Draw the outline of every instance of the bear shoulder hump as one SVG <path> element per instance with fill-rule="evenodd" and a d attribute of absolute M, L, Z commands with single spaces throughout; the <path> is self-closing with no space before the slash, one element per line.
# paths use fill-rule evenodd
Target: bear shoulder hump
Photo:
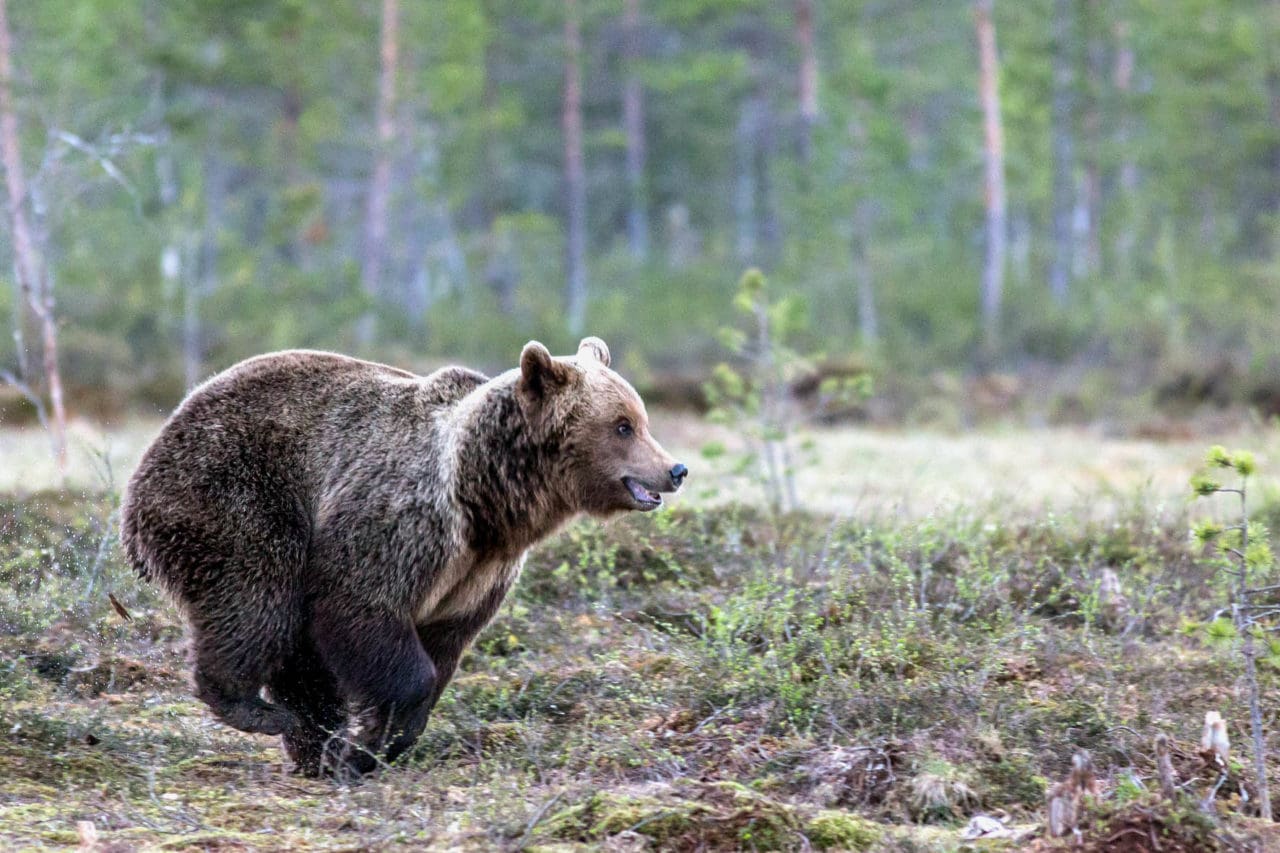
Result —
<path fill-rule="evenodd" d="M 488 377 L 477 371 L 457 365 L 439 369 L 422 378 L 422 392 L 430 402 L 442 405 L 452 403 L 464 397 L 476 388 L 489 381 Z"/>

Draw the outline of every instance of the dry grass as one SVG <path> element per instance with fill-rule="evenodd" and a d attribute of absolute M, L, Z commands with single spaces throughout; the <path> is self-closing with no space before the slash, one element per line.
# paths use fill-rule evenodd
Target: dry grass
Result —
<path fill-rule="evenodd" d="M 1186 501 L 1188 477 L 1202 459 L 1209 438 L 1179 439 L 1165 442 L 1108 436 L 1091 428 L 1002 429 L 954 434 L 916 430 L 891 431 L 843 427 L 815 429 L 801 436 L 814 442 L 809 462 L 799 465 L 798 482 L 806 509 L 842 515 L 915 518 L 967 508 L 993 507 L 1023 513 L 1079 511 L 1085 505 L 1102 518 L 1141 496 L 1149 505 L 1179 507 Z M 653 417 L 655 433 L 693 472 L 681 503 L 694 506 L 759 499 L 758 488 L 728 475 L 732 459 L 742 447 L 731 431 L 684 414 L 657 412 Z M 157 420 L 137 420 L 107 428 L 79 420 L 71 429 L 72 467 L 68 484 L 73 488 L 103 488 L 107 461 L 118 488 L 160 426 Z M 52 488 L 56 481 L 47 439 L 38 428 L 0 428 L 0 492 L 32 493 Z M 1213 435 L 1212 442 L 1255 449 L 1265 471 L 1269 459 L 1280 458 L 1280 432 L 1246 423 L 1232 435 Z M 731 450 L 725 459 L 703 459 L 700 449 L 711 440 L 724 442 Z"/>

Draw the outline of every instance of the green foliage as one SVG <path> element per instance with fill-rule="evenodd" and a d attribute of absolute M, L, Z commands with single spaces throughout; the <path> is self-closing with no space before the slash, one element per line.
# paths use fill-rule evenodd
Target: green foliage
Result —
<path fill-rule="evenodd" d="M 1220 490 L 1221 486 L 1219 482 L 1204 474 L 1194 474 L 1190 481 L 1193 492 L 1198 496 L 1204 497 L 1215 493 Z"/>
<path fill-rule="evenodd" d="M 744 439 L 747 447 L 738 460 L 737 471 L 762 486 L 770 509 L 777 513 L 799 509 L 802 504 L 794 479 L 799 462 L 810 456 L 798 434 L 803 416 L 793 398 L 791 384 L 804 372 L 815 369 L 816 356 L 801 353 L 796 343 L 810 323 L 802 301 L 794 295 L 773 296 L 762 271 L 752 267 L 742 274 L 732 305 L 741 318 L 739 325 L 722 327 L 717 335 L 720 343 L 731 355 L 734 362 L 717 364 L 704 388 L 712 421 L 727 426 Z M 828 377 L 819 383 L 819 392 L 829 400 L 851 402 L 865 398 L 871 393 L 870 376 L 862 374 L 852 377 Z M 713 444 L 703 449 L 704 454 L 722 455 L 722 445 Z"/>
<path fill-rule="evenodd" d="M 784 850 L 803 849 L 862 851 L 870 849 L 881 837 L 881 831 L 873 823 L 852 815 L 826 810 L 813 814 L 785 805 L 740 784 L 724 783 L 651 786 L 631 793 L 599 792 L 583 802 L 557 812 L 547 820 L 547 830 L 552 836 L 572 840 L 601 842 L 624 833 L 643 837 L 661 848 Z"/>
<path fill-rule="evenodd" d="M 1276 639 L 1267 639 L 1265 643 L 1263 654 L 1261 660 L 1274 669 L 1280 670 L 1280 640 Z"/>
<path fill-rule="evenodd" d="M 1269 642 L 1267 632 L 1279 629 L 1280 608 L 1266 596 L 1277 586 L 1265 584 L 1274 579 L 1276 564 L 1266 527 L 1250 518 L 1248 499 L 1248 482 L 1256 472 L 1256 462 L 1252 453 L 1243 450 L 1228 453 L 1222 446 L 1215 445 L 1207 452 L 1206 465 L 1234 471 L 1240 480 L 1235 488 L 1209 487 L 1210 483 L 1193 478 L 1193 490 L 1204 497 L 1218 491 L 1234 493 L 1239 499 L 1239 524 L 1219 531 L 1201 524 L 1195 532 L 1202 545 L 1215 545 L 1218 550 L 1217 568 L 1234 578 L 1229 609 L 1230 618 L 1220 617 L 1203 627 L 1204 638 L 1212 645 L 1239 647 L 1244 666 L 1244 675 L 1247 688 L 1253 752 L 1253 783 L 1262 800 L 1262 817 L 1271 818 L 1268 788 L 1268 773 L 1264 756 L 1266 752 L 1265 735 L 1262 727 L 1261 692 L 1257 669 L 1257 662 L 1270 663 L 1274 658 L 1274 645 Z"/>
<path fill-rule="evenodd" d="M 1192 535 L 1203 547 L 1214 546 L 1221 557 L 1237 564 L 1243 581 L 1250 581 L 1268 576 L 1275 568 L 1276 560 L 1271 548 L 1269 531 L 1264 524 L 1251 520 L 1246 508 L 1247 489 L 1250 478 L 1256 474 L 1256 460 L 1251 452 L 1240 450 L 1230 452 L 1220 445 L 1213 445 L 1204 457 L 1207 468 L 1232 471 L 1239 479 L 1238 485 L 1230 488 L 1204 470 L 1193 474 L 1190 481 L 1193 494 L 1198 497 L 1208 497 L 1221 492 L 1236 493 L 1239 497 L 1242 515 L 1239 525 L 1227 526 L 1209 519 L 1199 521 L 1192 527 Z"/>
<path fill-rule="evenodd" d="M 1232 467 L 1232 456 L 1220 445 L 1213 445 L 1206 454 L 1206 464 L 1211 466 L 1222 467 Z"/>
<path fill-rule="evenodd" d="M 1224 528 L 1220 523 L 1210 520 L 1203 520 L 1196 523 L 1193 529 L 1193 536 L 1202 545 L 1206 545 L 1214 540 L 1224 532 Z M 1196 489 L 1196 494 L 1201 495 L 1211 494 L 1212 490 L 1204 493 L 1200 489 Z M 1195 482 L 1193 479 L 1193 488 L 1195 488 Z"/>
<path fill-rule="evenodd" d="M 353 324 L 374 306 L 381 336 L 368 354 L 506 367 L 530 336 L 571 346 L 563 312 L 562 5 L 550 2 L 401 4 L 397 133 L 385 291 L 372 299 L 358 281 L 369 172 L 378 144 L 370 123 L 379 70 L 377 8 L 361 3 L 242 2 L 164 3 L 53 0 L 13 5 L 16 92 L 25 160 L 38 178 L 40 230 L 68 339 L 67 376 L 73 402 L 90 385 L 132 402 L 172 404 L 181 391 L 184 316 L 191 308 L 205 372 L 271 347 L 353 348 Z M 756 262 L 773 275 L 778 336 L 795 322 L 795 349 L 808 353 L 858 344 L 910 380 L 975 363 L 981 245 L 972 238 L 983 204 L 976 168 L 982 133 L 973 98 L 975 60 L 968 7 L 913 2 L 890 8 L 853 2 L 823 5 L 815 32 L 820 116 L 805 154 L 789 143 L 797 87 L 793 9 L 749 0 L 646 3 L 638 57 L 621 55 L 621 3 L 583 3 L 590 324 L 633 366 L 660 371 L 709 367 L 718 357 L 711 340 L 754 295 L 725 299 L 724 270 Z M 1230 359 L 1258 381 L 1280 360 L 1280 267 L 1275 263 L 1274 60 L 1266 49 L 1280 26 L 1266 3 L 1097 4 L 1075 11 L 1076 47 L 1068 57 L 1070 110 L 1064 126 L 1050 108 L 1056 92 L 1049 2 L 997 6 L 1011 239 L 1004 364 L 1105 360 L 1105 369 Z M 1097 181 L 1099 200 L 1083 195 L 1090 231 L 1072 244 L 1077 276 L 1063 305 L 1044 298 L 1054 197 L 1052 139 L 1066 134 L 1076 143 L 1071 171 Z M 647 160 L 638 187 L 627 181 L 622 97 L 629 74 L 641 83 Z M 878 341 L 864 341 L 853 285 L 868 282 L 879 321 Z M 623 245 L 633 198 L 652 238 L 646 254 Z M 172 248 L 183 258 L 179 277 L 166 279 L 157 260 Z M 9 329 L 16 314 L 10 287 L 0 287 L 0 318 Z M 1136 72 L 1126 89 L 1114 72 L 1130 51 Z M 1250 399 L 1244 380 L 1223 392 L 1235 403 Z M 18 354 L 5 334 L 0 363 L 12 368 Z M 58 143 L 62 131 L 88 142 L 88 152 Z"/>
<path fill-rule="evenodd" d="M 1218 618 L 1202 626 L 1203 636 L 1208 644 L 1221 646 L 1232 644 L 1238 638 L 1238 633 L 1232 620 L 1228 618 Z"/>

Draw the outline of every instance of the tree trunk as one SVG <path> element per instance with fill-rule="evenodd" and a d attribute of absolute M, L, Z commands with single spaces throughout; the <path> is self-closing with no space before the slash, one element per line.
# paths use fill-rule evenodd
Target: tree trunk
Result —
<path fill-rule="evenodd" d="M 818 87 L 818 67 L 814 41 L 813 0 L 795 0 L 795 33 L 800 55 L 798 86 L 799 116 L 798 155 L 806 179 L 812 158 L 813 131 L 819 116 Z"/>
<path fill-rule="evenodd" d="M 736 135 L 737 174 L 734 198 L 737 255 L 740 262 L 751 263 L 756 260 L 757 242 L 756 198 L 756 150 L 758 143 L 759 107 L 754 96 L 746 96 L 740 104 Z"/>
<path fill-rule="evenodd" d="M 565 0 L 564 39 L 564 84 L 562 122 L 564 142 L 564 170 L 567 216 L 566 266 L 567 270 L 566 297 L 567 328 L 575 336 L 581 333 L 584 325 L 587 296 L 586 253 L 586 200 L 581 99 L 581 61 L 582 43 L 576 0 Z"/>
<path fill-rule="evenodd" d="M 304 179 L 299 158 L 299 141 L 300 121 L 304 110 L 303 75 L 300 46 L 301 21 L 294 19 L 281 35 L 281 62 L 286 63 L 280 101 L 280 120 L 278 128 L 278 152 L 283 168 L 279 197 L 286 197 L 289 192 L 303 183 Z M 292 267 L 299 264 L 301 252 L 300 235 L 295 223 L 291 222 L 288 229 L 279 229 L 276 250 L 281 260 Z"/>
<path fill-rule="evenodd" d="M 1280 210 L 1280 46 L 1276 43 L 1280 34 L 1280 0 L 1271 0 L 1269 7 L 1269 24 L 1264 42 L 1268 47 L 1266 56 L 1267 68 L 1265 79 L 1267 92 L 1272 138 L 1266 162 L 1270 172 L 1265 188 L 1262 208 L 1268 214 L 1267 220 L 1274 225 L 1276 215 Z M 1280 252 L 1274 226 L 1265 240 L 1266 251 L 1273 258 Z"/>
<path fill-rule="evenodd" d="M 1097 0 L 1084 0 L 1085 20 L 1090 23 L 1090 31 L 1087 35 L 1085 70 L 1088 96 L 1082 122 L 1082 134 L 1084 146 L 1083 167 L 1083 215 L 1084 234 L 1081 268 L 1086 275 L 1095 275 L 1101 270 L 1101 224 L 1103 203 L 1101 158 L 1102 82 L 1104 74 L 1105 48 L 1095 29 L 1102 16 Z"/>
<path fill-rule="evenodd" d="M 218 267 L 219 245 L 227 180 L 226 168 L 220 159 L 216 146 L 209 145 L 204 156 L 203 190 L 205 206 L 203 233 L 200 239 L 200 251 L 199 270 L 183 277 L 183 300 L 182 345 L 185 383 L 188 391 L 200 383 L 204 375 L 203 355 L 204 337 L 200 311 L 202 298 L 216 290 Z"/>
<path fill-rule="evenodd" d="M 176 331 L 181 345 L 185 387 L 188 391 L 200 381 L 201 361 L 198 345 L 199 329 L 196 296 L 200 263 L 199 259 L 204 243 L 197 234 L 193 223 L 185 223 L 186 211 L 177 209 L 180 197 L 179 174 L 172 135 L 166 131 L 165 141 L 156 156 L 156 172 L 159 200 L 164 210 L 169 236 L 160 254 L 160 266 L 164 287 L 163 292 L 166 305 L 182 296 L 180 326 Z M 209 186 L 209 155 L 204 160 L 204 186 Z M 206 242 L 210 232 L 206 223 Z"/>
<path fill-rule="evenodd" d="M 399 11 L 398 0 L 382 0 L 380 43 L 380 72 L 375 117 L 376 147 L 368 191 L 361 273 L 364 292 L 375 306 L 382 297 L 382 273 L 386 250 L 392 157 L 395 134 L 394 114 L 398 60 Z M 356 333 L 357 343 L 362 346 L 372 345 L 376 332 L 376 319 L 371 310 L 358 321 Z"/>
<path fill-rule="evenodd" d="M 773 269 L 782 252 L 783 234 L 778 196 L 772 170 L 772 162 L 776 149 L 775 122 L 767 94 L 762 84 L 757 96 L 759 108 L 758 141 L 756 148 L 756 184 L 758 191 L 760 265 L 767 271 Z"/>
<path fill-rule="evenodd" d="M 1006 197 L 1004 167 L 1004 145 L 998 85 L 998 62 L 993 14 L 994 0 L 975 0 L 975 22 L 979 53 L 979 92 L 984 125 L 985 227 L 986 248 L 982 277 L 981 304 L 984 349 L 987 356 L 993 355 L 999 346 L 1006 245 Z"/>
<path fill-rule="evenodd" d="M 649 229 L 645 179 L 644 93 L 637 67 L 640 56 L 640 43 L 639 0 L 625 0 L 625 39 L 624 56 L 626 67 L 623 97 L 624 119 L 626 142 L 626 171 L 629 199 L 627 226 L 629 247 L 634 258 L 639 261 L 646 261 L 649 250 Z"/>
<path fill-rule="evenodd" d="M 19 291 L 39 325 L 41 337 L 43 378 L 51 415 L 48 426 L 59 479 L 64 481 L 67 471 L 66 417 L 58 357 L 57 323 L 52 285 L 48 279 L 27 211 L 28 193 L 22 161 L 12 86 L 12 40 L 8 21 L 6 0 L 0 0 L 0 158 L 3 162 L 8 197 L 9 217 Z M 14 306 L 15 327 L 21 329 L 23 309 L 20 302 Z M 29 354 L 24 351 L 19 356 L 23 371 L 30 368 Z M 30 376 L 20 378 L 30 386 Z M 19 334 L 20 346 L 26 339 Z"/>
<path fill-rule="evenodd" d="M 1246 685 L 1249 693 L 1249 705 L 1255 777 L 1261 818 L 1270 823 L 1273 819 L 1266 765 L 1266 747 L 1260 703 L 1260 693 L 1256 670 L 1256 655 L 1254 631 L 1256 624 L 1253 609 L 1243 610 L 1253 603 L 1249 582 L 1247 558 L 1239 559 L 1236 593 L 1232 609 L 1234 627 L 1243 638 L 1242 653 L 1245 664 Z M 1239 553 L 1249 554 L 1249 521 L 1246 490 L 1243 485 L 1239 490 L 1241 521 L 1241 537 Z"/>
<path fill-rule="evenodd" d="M 874 291 L 874 281 L 869 254 L 869 248 L 871 244 L 872 218 L 871 207 L 863 187 L 867 184 L 868 171 L 864 165 L 867 152 L 867 134 L 864 126 L 856 116 L 849 121 L 851 173 L 850 179 L 858 189 L 852 214 L 851 259 L 853 277 L 855 285 L 858 327 L 862 345 L 869 349 L 875 349 L 879 342 L 879 321 Z"/>
<path fill-rule="evenodd" d="M 1116 230 L 1115 261 L 1122 275 L 1128 277 L 1133 275 L 1133 252 L 1137 242 L 1135 209 L 1138 178 L 1137 166 L 1130 150 L 1133 132 L 1132 104 L 1130 98 L 1132 91 L 1135 66 L 1135 54 L 1130 36 L 1130 24 L 1126 21 L 1118 21 L 1113 29 L 1116 51 L 1113 73 L 1113 85 L 1118 95 L 1119 107 L 1116 140 L 1120 158 L 1118 186 L 1122 214 Z"/>
<path fill-rule="evenodd" d="M 21 158 L 16 112 L 12 92 L 12 48 L 5 0 L 0 0 L 0 144 L 3 157 L 16 264 L 25 295 L 35 290 L 40 279 L 40 263 L 26 209 L 27 195 L 25 176 Z"/>
<path fill-rule="evenodd" d="M 184 374 L 184 386 L 188 392 L 200 383 L 203 372 L 202 332 L 200 322 L 200 295 L 202 280 L 212 279 L 213 275 L 210 269 L 214 252 L 206 229 L 202 266 L 204 268 L 200 276 L 188 275 L 181 280 L 183 300 L 182 309 L 182 332 L 181 339 Z"/>
<path fill-rule="evenodd" d="M 483 96 L 485 114 L 483 152 L 488 179 L 480 182 L 484 221 L 487 232 L 484 280 L 494 295 L 498 311 L 505 316 L 512 316 L 517 308 L 515 299 L 518 276 L 512 257 L 513 248 L 509 230 L 498 228 L 502 186 L 501 139 L 498 123 L 489 119 L 499 113 L 498 55 L 496 39 L 491 39 L 486 47 L 484 57 L 485 82 Z"/>
<path fill-rule="evenodd" d="M 1256 671 L 1256 662 L 1257 652 L 1253 633 L 1254 625 L 1249 621 L 1245 626 L 1242 652 L 1245 663 L 1246 684 L 1249 694 L 1250 725 L 1252 740 L 1255 779 L 1259 789 L 1258 794 L 1261 818 L 1270 823 L 1273 819 L 1267 774 L 1265 736 L 1260 699 L 1260 691 Z"/>
<path fill-rule="evenodd" d="M 1073 176 L 1074 168 L 1072 114 L 1073 73 L 1072 0 L 1055 0 L 1053 10 L 1052 107 L 1051 111 L 1052 135 L 1052 252 L 1048 276 L 1050 293 L 1057 304 L 1064 303 L 1068 295 L 1073 255 Z"/>
<path fill-rule="evenodd" d="M 58 354 L 59 349 L 54 296 L 51 282 L 45 277 L 40 296 L 41 306 L 38 310 L 42 335 L 43 367 L 49 398 L 52 418 L 51 440 L 58 471 L 59 485 L 65 480 L 68 466 L 66 431 L 66 414 Z"/>
<path fill-rule="evenodd" d="M 874 279 L 869 254 L 871 224 L 868 203 L 861 199 L 855 206 L 852 264 L 856 288 L 859 333 L 864 347 L 875 350 L 879 344 L 879 321 L 874 289 Z"/>

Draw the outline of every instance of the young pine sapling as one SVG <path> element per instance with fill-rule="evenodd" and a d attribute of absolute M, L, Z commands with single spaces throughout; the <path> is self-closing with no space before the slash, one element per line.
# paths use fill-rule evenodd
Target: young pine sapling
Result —
<path fill-rule="evenodd" d="M 800 353 L 794 341 L 807 325 L 802 303 L 793 294 L 772 298 L 764 275 L 754 267 L 743 274 L 732 304 L 744 320 L 743 325 L 721 328 L 720 341 L 733 357 L 733 362 L 718 365 L 705 389 L 713 421 L 731 425 L 749 439 L 749 449 L 737 461 L 735 473 L 748 476 L 757 469 L 771 510 L 783 513 L 801 508 L 795 481 L 797 455 L 811 447 L 797 439 L 802 416 L 792 393 L 792 383 L 803 374 L 814 372 L 817 358 Z M 819 386 L 820 397 L 830 402 L 853 402 L 870 394 L 870 376 L 863 374 L 851 377 L 827 378 Z M 717 443 L 704 447 L 703 455 L 716 456 L 724 451 Z"/>
<path fill-rule="evenodd" d="M 1208 451 L 1205 470 L 1191 477 L 1191 485 L 1196 497 L 1207 497 L 1217 494 L 1235 494 L 1239 503 L 1239 523 L 1226 525 L 1213 521 L 1201 521 L 1194 529 L 1194 535 L 1203 545 L 1216 547 L 1216 569 L 1230 578 L 1230 603 L 1205 629 L 1210 639 L 1234 641 L 1239 638 L 1248 692 L 1255 779 L 1262 818 L 1273 820 L 1266 770 L 1265 747 L 1257 663 L 1260 654 L 1272 663 L 1280 662 L 1280 643 L 1268 639 L 1268 633 L 1280 629 L 1280 603 L 1276 603 L 1276 592 L 1280 590 L 1280 584 L 1268 583 L 1275 580 L 1276 561 L 1269 544 L 1267 531 L 1260 523 L 1250 521 L 1247 504 L 1248 481 L 1257 469 L 1253 454 L 1246 451 L 1229 452 L 1219 445 Z M 1233 472 L 1239 479 L 1235 486 L 1223 485 L 1215 474 Z M 1222 613 L 1229 610 L 1230 620 L 1223 618 Z"/>

